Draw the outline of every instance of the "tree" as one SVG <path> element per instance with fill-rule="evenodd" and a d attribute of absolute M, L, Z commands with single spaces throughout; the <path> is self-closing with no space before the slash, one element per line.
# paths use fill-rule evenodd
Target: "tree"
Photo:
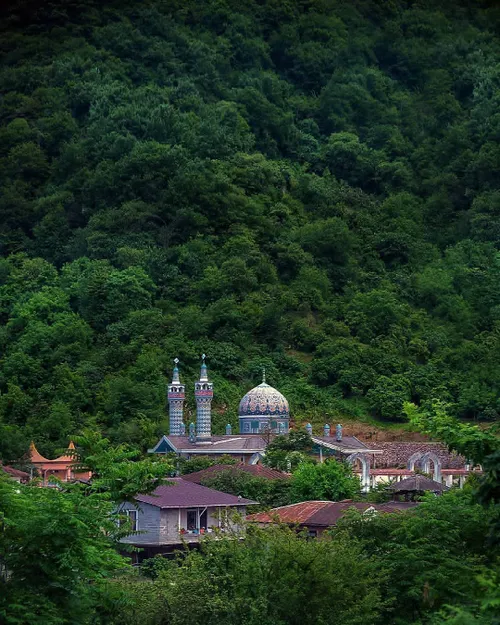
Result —
<path fill-rule="evenodd" d="M 474 501 L 471 490 L 467 488 L 463 490 L 454 490 L 437 497 L 429 496 L 412 511 L 400 514 L 378 514 L 367 517 L 356 512 L 346 515 L 337 525 L 333 533 L 346 533 L 360 541 L 365 554 L 376 556 L 380 569 L 388 574 L 386 590 L 386 596 L 390 607 L 387 615 L 388 621 L 396 623 L 433 622 L 433 616 L 446 605 L 463 606 L 478 605 L 482 594 L 480 578 L 484 575 L 491 576 L 486 567 L 494 567 L 497 554 L 488 543 L 488 534 L 491 512 L 484 509 Z"/>
<path fill-rule="evenodd" d="M 266 448 L 266 454 L 264 458 L 264 463 L 268 466 L 283 471 L 289 471 L 294 468 L 300 463 L 308 460 L 308 454 L 312 449 L 312 442 L 311 438 L 307 432 L 298 430 L 292 430 L 286 435 L 278 435 L 270 441 Z"/>
<path fill-rule="evenodd" d="M 76 454 L 77 467 L 91 469 L 94 473 L 91 483 L 62 484 L 54 488 L 40 488 L 38 484 L 19 485 L 0 474 L 0 615 L 6 624 L 27 623 L 57 624 L 71 621 L 77 623 L 91 623 L 105 597 L 107 580 L 130 566 L 118 552 L 118 540 L 130 533 L 130 525 L 119 523 L 118 503 L 132 500 L 137 493 L 149 493 L 161 483 L 171 467 L 168 463 L 150 459 L 131 463 L 132 453 L 122 448 L 111 448 L 107 440 L 94 433 L 88 432 L 79 439 L 83 447 Z"/>
<path fill-rule="evenodd" d="M 162 575 L 164 592 L 171 610 L 171 624 L 184 623 L 186 618 L 192 622 L 216 622 L 229 625 L 261 623 L 267 625 L 282 623 L 307 625 L 328 622 L 333 624 L 352 625 L 361 622 L 373 623 L 380 612 L 383 600 L 379 592 L 381 577 L 376 571 L 374 560 L 366 557 L 356 546 L 339 539 L 325 542 L 311 541 L 303 534 L 297 535 L 294 530 L 283 528 L 271 528 L 264 530 L 250 528 L 244 541 L 226 540 L 208 540 L 203 543 L 201 553 L 191 551 L 187 557 Z M 336 598 L 334 611 L 331 606 L 334 596 Z M 332 589 L 342 588 L 341 595 Z"/>
<path fill-rule="evenodd" d="M 320 464 L 302 463 L 294 470 L 291 480 L 290 495 L 293 502 L 313 500 L 323 500 L 338 501 L 352 498 L 360 492 L 359 478 L 353 476 L 351 469 L 347 464 L 335 460 L 331 460 Z"/>
<path fill-rule="evenodd" d="M 283 479 L 269 479 L 254 476 L 235 467 L 220 471 L 212 475 L 208 475 L 203 481 L 202 484 L 211 488 L 255 501 L 262 508 L 272 508 L 290 504 L 290 489 L 291 483 L 284 475 Z"/>
<path fill-rule="evenodd" d="M 223 456 L 216 458 L 209 456 L 203 456 L 196 456 L 187 460 L 183 458 L 179 459 L 179 467 L 181 474 L 187 474 L 199 471 L 214 465 L 216 464 L 235 465 L 237 460 L 230 456 Z"/>

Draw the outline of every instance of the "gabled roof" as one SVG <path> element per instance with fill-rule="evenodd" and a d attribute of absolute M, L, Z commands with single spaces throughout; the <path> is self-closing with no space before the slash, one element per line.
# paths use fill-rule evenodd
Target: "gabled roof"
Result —
<path fill-rule="evenodd" d="M 327 527 L 334 525 L 348 510 L 354 508 L 362 512 L 370 510 L 387 513 L 408 510 L 419 504 L 411 502 L 391 502 L 384 504 L 376 504 L 364 502 L 355 502 L 349 500 L 339 502 L 323 501 L 310 501 L 298 503 L 272 509 L 268 512 L 263 512 L 247 516 L 247 521 L 262 523 L 269 523 L 278 522 L 308 526 Z"/>
<path fill-rule="evenodd" d="M 211 506 L 221 507 L 242 506 L 258 503 L 257 502 L 225 493 L 179 478 L 171 478 L 166 485 L 159 486 L 151 495 L 140 495 L 135 498 L 139 502 L 146 503 L 161 508 L 185 508 Z"/>
<path fill-rule="evenodd" d="M 236 474 L 240 472 L 251 474 L 253 476 L 268 479 L 287 479 L 290 475 L 259 464 L 253 465 L 240 463 L 235 465 L 221 464 L 213 465 L 202 470 L 188 474 L 182 476 L 182 479 L 199 484 L 206 479 L 214 476 L 223 471 L 229 471 Z"/>
<path fill-rule="evenodd" d="M 448 490 L 448 487 L 440 483 L 426 477 L 420 474 L 416 474 L 415 476 L 404 479 L 388 487 L 391 490 L 395 492 L 406 492 L 415 491 L 419 492 L 423 491 L 440 492 Z"/>

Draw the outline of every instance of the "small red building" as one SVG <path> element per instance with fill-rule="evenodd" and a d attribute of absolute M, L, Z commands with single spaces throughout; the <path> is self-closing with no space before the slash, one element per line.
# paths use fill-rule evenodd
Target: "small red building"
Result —
<path fill-rule="evenodd" d="M 70 441 L 66 454 L 52 460 L 47 459 L 40 454 L 36 448 L 34 442 L 31 442 L 30 449 L 30 462 L 37 470 L 42 480 L 44 486 L 49 485 L 51 478 L 56 478 L 61 481 L 66 482 L 76 479 L 82 479 L 86 480 L 90 479 L 91 475 L 90 471 L 84 472 L 75 472 L 74 467 L 76 463 L 75 450 L 74 442 Z"/>

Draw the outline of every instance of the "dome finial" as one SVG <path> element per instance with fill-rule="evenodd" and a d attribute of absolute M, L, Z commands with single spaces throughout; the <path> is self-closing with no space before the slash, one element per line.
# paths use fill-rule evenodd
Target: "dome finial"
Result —
<path fill-rule="evenodd" d="M 265 384 L 266 382 L 266 374 L 265 367 L 263 367 L 262 370 L 262 383 Z"/>
<path fill-rule="evenodd" d="M 205 362 L 206 356 L 204 352 L 201 357 L 202 357 L 202 361 L 200 375 L 200 381 L 207 382 L 208 380 L 207 366 Z"/>
<path fill-rule="evenodd" d="M 173 359 L 174 365 L 172 381 L 172 384 L 180 384 L 179 373 L 178 365 L 179 361 L 177 357 Z"/>

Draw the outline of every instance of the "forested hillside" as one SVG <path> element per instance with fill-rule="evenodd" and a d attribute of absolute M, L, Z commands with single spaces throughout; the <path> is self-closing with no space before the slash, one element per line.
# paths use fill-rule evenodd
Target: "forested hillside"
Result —
<path fill-rule="evenodd" d="M 215 430 L 236 421 L 238 399 L 259 380 L 260 367 L 266 366 L 268 381 L 288 396 L 295 421 L 321 423 L 351 416 L 399 420 L 403 401 L 437 398 L 450 402 L 455 415 L 471 419 L 498 419 L 500 376 L 500 173 L 500 12 L 495 2 L 431 0 L 214 0 L 40 1 L 11 3 L 2 9 L 0 88 L 0 458 L 19 459 L 33 436 L 44 453 L 52 453 L 84 425 L 98 425 L 114 440 L 147 445 L 166 429 L 165 386 L 175 356 L 180 357 L 182 377 L 190 392 L 204 350 L 215 386 Z"/>

